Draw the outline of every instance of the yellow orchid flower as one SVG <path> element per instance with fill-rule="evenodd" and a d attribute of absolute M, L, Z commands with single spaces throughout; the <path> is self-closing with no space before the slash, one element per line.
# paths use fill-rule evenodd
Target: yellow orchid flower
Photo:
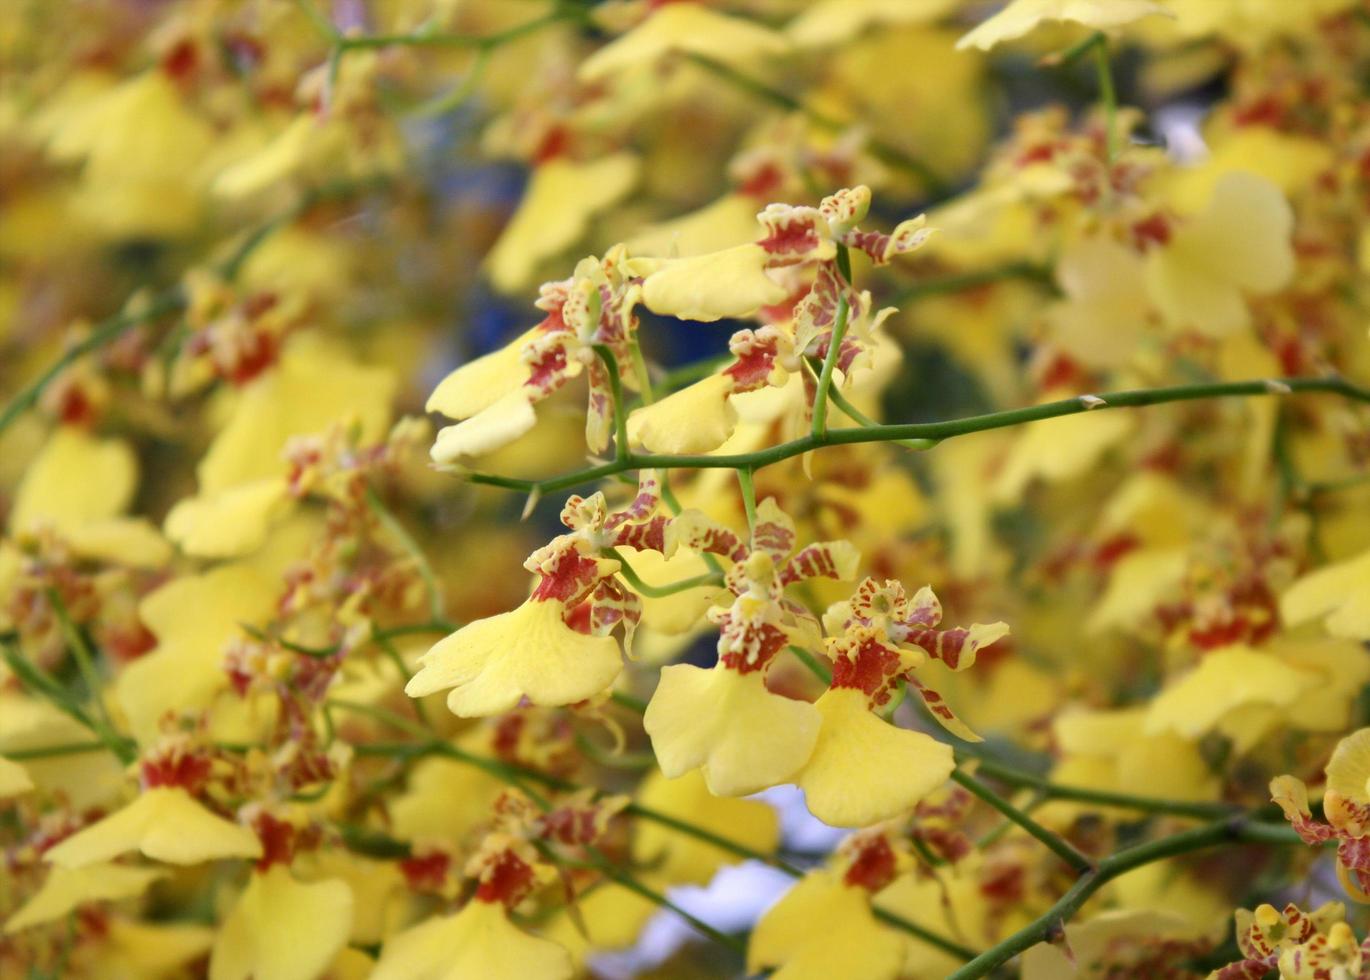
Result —
<path fill-rule="evenodd" d="M 651 65 L 669 54 L 697 54 L 731 65 L 751 65 L 758 59 L 783 55 L 790 50 L 785 37 L 750 21 L 721 14 L 702 3 L 680 2 L 661 5 L 641 23 L 582 62 L 576 74 L 581 81 L 594 82 L 635 67 Z"/>
<path fill-rule="evenodd" d="M 534 167 L 526 192 L 516 211 L 486 259 L 491 280 L 501 291 L 513 293 L 528 287 L 541 263 L 571 247 L 584 236 L 595 216 L 624 197 L 639 179 L 641 164 L 637 157 L 626 151 L 590 161 L 578 162 L 558 157 Z"/>
<path fill-rule="evenodd" d="M 213 814 L 180 786 L 152 786 L 123 808 L 67 838 L 46 852 L 45 859 L 59 867 L 78 868 L 101 862 L 135 850 L 154 860 L 172 864 L 187 865 L 228 858 L 258 858 L 261 854 L 261 843 L 251 830 Z"/>
<path fill-rule="evenodd" d="M 284 864 L 274 862 L 268 869 L 255 871 L 216 935 L 209 966 L 209 980 L 283 980 L 319 976 L 347 942 L 353 914 L 353 894 L 345 882 L 333 879 L 309 883 L 298 882 Z"/>
<path fill-rule="evenodd" d="M 904 962 L 904 940 L 878 923 L 872 909 L 873 898 L 896 878 L 900 861 L 884 834 L 861 835 L 843 844 L 845 853 L 834 868 L 809 873 L 766 912 L 753 931 L 748 947 L 747 966 L 752 973 L 768 967 L 779 967 L 773 975 L 788 980 L 816 980 L 837 975 L 859 976 L 873 980 L 892 980 L 899 975 Z M 833 935 L 843 936 L 843 942 L 832 942 Z M 823 929 L 815 929 L 815 923 L 823 923 Z"/>
<path fill-rule="evenodd" d="M 41 889 L 24 903 L 4 924 L 4 932 L 8 934 L 61 919 L 87 903 L 117 901 L 141 896 L 153 882 L 168 876 L 164 869 L 143 868 L 107 863 L 98 863 L 79 867 L 55 867 L 50 870 Z"/>
<path fill-rule="evenodd" d="M 1285 622 L 1292 626 L 1321 617 L 1327 632 L 1334 636 L 1363 640 L 1370 638 L 1370 551 L 1351 559 L 1323 567 L 1302 576 L 1280 596 L 1280 613 Z"/>
<path fill-rule="evenodd" d="M 473 622 L 438 643 L 420 658 L 420 669 L 404 688 L 409 697 L 420 697 L 450 688 L 447 703 L 451 712 L 464 717 L 488 716 L 508 710 L 526 696 L 534 704 L 557 706 L 580 702 L 608 690 L 622 668 L 618 644 L 608 633 L 622 622 L 627 646 L 641 614 L 640 602 L 613 580 L 621 565 L 617 560 L 597 556 L 600 548 L 623 544 L 663 548 L 661 520 L 652 518 L 660 499 L 655 477 L 644 472 L 637 497 L 623 511 L 608 513 L 602 492 L 587 500 L 573 495 L 562 510 L 562 522 L 572 530 L 531 554 L 524 566 L 539 579 L 529 598 L 513 611 Z"/>
<path fill-rule="evenodd" d="M 1112 31 L 1152 15 L 1174 16 L 1167 8 L 1154 0 L 1013 0 L 1006 7 L 961 38 L 955 46 L 959 49 L 974 47 L 987 51 L 1003 42 L 1023 37 L 1045 22 L 1054 21 L 1075 24 L 1096 30 Z"/>
<path fill-rule="evenodd" d="M 1219 338 L 1242 329 L 1250 322 L 1245 295 L 1265 295 L 1279 291 L 1293 279 L 1295 264 L 1290 240 L 1294 213 L 1278 188 L 1265 179 L 1249 173 L 1235 172 L 1224 175 L 1215 185 L 1207 209 L 1170 231 L 1168 242 L 1148 254 L 1145 272 L 1147 291 L 1171 327 L 1192 329 Z"/>
<path fill-rule="evenodd" d="M 1277 776 L 1270 784 L 1271 799 L 1278 805 L 1293 828 L 1306 843 L 1315 847 L 1332 840 L 1337 841 L 1337 869 L 1339 877 L 1348 894 L 1358 902 L 1370 903 L 1370 729 L 1363 728 L 1343 738 L 1336 747 L 1324 770 L 1327 780 L 1323 803 L 1326 822 L 1315 819 L 1311 814 L 1307 787 L 1301 780 L 1289 775 Z"/>

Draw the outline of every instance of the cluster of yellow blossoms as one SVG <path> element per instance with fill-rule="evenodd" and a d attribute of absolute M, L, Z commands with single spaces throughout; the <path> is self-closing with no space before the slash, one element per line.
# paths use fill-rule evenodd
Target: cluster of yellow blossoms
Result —
<path fill-rule="evenodd" d="M 1370 13 L 1367 0 L 108 0 L 15 0 L 0 31 L 0 781 L 0 976 L 240 980 L 473 980 L 772 975 L 781 980 L 1172 978 L 1369 979 L 1370 849 Z"/>

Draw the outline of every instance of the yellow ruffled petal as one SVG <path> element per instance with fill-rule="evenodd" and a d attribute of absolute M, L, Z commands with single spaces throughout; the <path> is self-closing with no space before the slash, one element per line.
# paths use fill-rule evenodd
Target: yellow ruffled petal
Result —
<path fill-rule="evenodd" d="M 1324 616 L 1324 627 L 1334 636 L 1363 640 L 1370 639 L 1370 551 L 1353 559 L 1320 568 L 1298 579 L 1280 598 L 1281 618 L 1291 626 Z"/>
<path fill-rule="evenodd" d="M 1087 239 L 1065 250 L 1056 266 L 1056 277 L 1068 299 L 1052 305 L 1047 314 L 1053 337 L 1071 357 L 1090 367 L 1119 367 L 1135 356 L 1146 329 L 1149 304 L 1141 259 L 1131 250 L 1109 239 Z"/>
<path fill-rule="evenodd" d="M 282 512 L 287 501 L 287 486 L 284 479 L 265 479 L 242 484 L 212 493 L 204 493 L 178 502 L 168 514 L 165 524 L 166 534 L 187 554 L 199 557 L 219 558 L 240 556 L 258 549 L 265 540 L 272 520 Z"/>
<path fill-rule="evenodd" d="M 447 375 L 432 392 L 425 406 L 426 411 L 440 413 L 452 419 L 466 419 L 477 414 L 524 384 L 530 375 L 530 366 L 522 359 L 523 349 L 542 332 L 534 327 L 502 347 L 457 368 Z"/>
<path fill-rule="evenodd" d="M 73 755 L 28 759 L 22 765 L 39 791 L 62 794 L 75 812 L 108 805 L 110 801 L 120 799 L 125 783 L 123 768 L 117 758 L 102 749 Z M 14 692 L 0 693 L 0 754 L 88 740 L 91 733 L 79 723 L 46 701 L 35 700 Z"/>
<path fill-rule="evenodd" d="M 540 262 L 569 248 L 585 235 L 591 218 L 626 195 L 639 178 L 640 162 L 633 154 L 624 152 L 582 163 L 559 158 L 538 166 L 533 172 L 521 203 L 487 258 L 489 274 L 494 285 L 503 292 L 515 292 L 528 286 Z"/>
<path fill-rule="evenodd" d="M 1213 336 L 1221 336 L 1246 327 L 1249 317 L 1244 294 L 1265 295 L 1282 289 L 1294 276 L 1294 255 L 1290 241 L 1294 213 L 1281 191 L 1269 181 L 1250 173 L 1236 172 L 1224 175 L 1215 186 L 1208 209 L 1175 231 L 1168 245 L 1149 254 L 1145 272 L 1148 292 L 1169 323 Z"/>
<path fill-rule="evenodd" d="M 699 770 L 693 770 L 678 778 L 670 779 L 659 772 L 650 774 L 638 790 L 637 800 L 641 805 L 679 818 L 761 853 L 771 853 L 779 843 L 779 818 L 775 809 L 762 802 L 714 796 Z M 653 868 L 666 880 L 675 883 L 707 884 L 721 865 L 738 862 L 737 855 L 653 821 L 641 821 L 632 845 L 635 860 Z"/>
<path fill-rule="evenodd" d="M 246 561 L 220 566 L 207 573 L 174 579 L 145 598 L 139 606 L 139 617 L 158 640 L 156 649 L 125 667 L 115 682 L 115 695 L 140 742 L 155 739 L 161 717 L 167 711 L 193 710 L 206 707 L 216 692 L 227 688 L 227 676 L 222 668 L 226 641 L 241 634 L 241 623 L 261 623 L 274 612 L 280 586 L 277 569 Z"/>
<path fill-rule="evenodd" d="M 666 636 L 679 636 L 690 632 L 703 622 L 707 610 L 725 591 L 722 586 L 701 586 L 658 597 L 642 596 L 642 626 Z M 631 566 L 643 580 L 652 585 L 663 585 L 707 574 L 710 569 L 701 556 L 685 548 L 680 548 L 669 559 L 657 551 L 622 548 Z"/>
<path fill-rule="evenodd" d="M 741 194 L 728 194 L 697 210 L 643 229 L 625 243 L 630 255 L 672 258 L 692 257 L 727 249 L 755 241 L 762 236 L 764 230 L 756 218 L 756 205 L 753 199 Z"/>
<path fill-rule="evenodd" d="M 347 942 L 352 918 L 353 893 L 343 881 L 330 880 L 307 884 L 297 881 L 285 865 L 275 864 L 264 872 L 253 873 L 247 886 L 217 934 L 210 961 L 209 980 L 310 980 L 318 976 Z"/>
<path fill-rule="evenodd" d="M 847 886 L 830 871 L 818 871 L 805 877 L 762 917 L 753 932 L 748 946 L 747 967 L 752 974 L 768 967 L 781 967 L 770 975 L 777 980 L 830 980 L 835 977 L 848 977 L 866 980 L 891 980 L 899 974 L 903 959 L 903 944 L 896 933 L 879 925 L 871 910 L 868 894 L 861 888 Z"/>
<path fill-rule="evenodd" d="M 144 569 L 163 568 L 171 559 L 173 550 L 165 538 L 144 518 L 119 518 L 115 517 L 83 524 L 66 532 L 66 540 L 76 554 L 84 558 Z"/>
<path fill-rule="evenodd" d="M 83 950 L 79 946 L 73 958 L 79 965 L 73 973 L 89 980 L 116 980 L 164 978 L 182 975 L 189 964 L 205 955 L 214 939 L 214 930 L 208 927 L 185 925 L 152 925 L 130 920 L 115 918 L 110 920 L 102 940 L 91 944 Z"/>
<path fill-rule="evenodd" d="M 1052 21 L 1073 23 L 1097 30 L 1113 30 L 1154 14 L 1172 15 L 1162 5 L 1151 0 L 1014 0 L 1001 11 L 961 38 L 957 43 L 957 49 L 973 47 L 988 51 L 1002 42 L 1019 38 L 1031 32 L 1044 22 Z"/>
<path fill-rule="evenodd" d="M 610 688 L 623 664 L 616 639 L 579 633 L 564 623 L 564 605 L 554 600 L 529 600 L 513 611 L 470 623 L 434 646 L 420 658 L 421 670 L 406 684 L 406 694 L 417 698 L 452 687 L 446 703 L 452 712 L 462 717 L 484 717 L 507 711 L 526 696 L 535 705 L 560 706 L 588 699 Z"/>
<path fill-rule="evenodd" d="M 796 44 L 807 47 L 830 47 L 849 40 L 872 27 L 932 22 L 939 19 L 957 7 L 959 0 L 818 0 L 787 24 L 786 33 Z"/>
<path fill-rule="evenodd" d="M 644 304 L 654 312 L 687 320 L 710 322 L 723 318 L 744 318 L 752 316 L 762 307 L 777 304 L 786 298 L 787 290 L 768 276 L 765 271 L 771 256 L 760 245 L 751 243 L 694 257 L 661 261 L 645 279 L 642 294 Z"/>
<path fill-rule="evenodd" d="M 1015 441 L 994 485 L 994 497 L 1001 502 L 1017 502 L 1031 483 L 1038 479 L 1051 483 L 1073 479 L 1092 469 L 1104 453 L 1127 436 L 1134 426 L 1134 419 L 1124 412 L 1100 410 L 1029 423 Z"/>
<path fill-rule="evenodd" d="M 422 760 L 411 771 L 405 792 L 395 797 L 389 805 L 392 833 L 405 840 L 449 840 L 454 844 L 462 842 L 470 831 L 489 818 L 490 806 L 506 787 L 504 782 L 483 770 L 461 762 L 436 757 Z"/>
<path fill-rule="evenodd" d="M 27 529 L 38 523 L 49 523 L 60 532 L 68 532 L 89 523 L 115 517 L 127 507 L 132 498 L 138 478 L 137 462 L 132 448 L 122 440 L 97 438 L 83 429 L 72 426 L 63 426 L 55 430 L 39 455 L 29 466 L 17 491 L 10 517 L 10 528 L 16 531 Z"/>
<path fill-rule="evenodd" d="M 1182 583 L 1189 563 L 1189 552 L 1186 547 L 1173 548 L 1143 548 L 1124 555 L 1115 565 L 1109 574 L 1107 587 L 1086 620 L 1086 633 L 1097 634 L 1115 628 L 1133 626 L 1152 613 L 1158 604 Z"/>
<path fill-rule="evenodd" d="M 786 54 L 790 46 L 783 36 L 750 21 L 721 14 L 700 3 L 671 3 L 660 7 L 638 26 L 601 49 L 581 63 L 576 76 L 583 82 L 592 82 L 633 67 L 652 64 L 670 53 L 698 54 L 731 65 L 752 65 L 758 59 Z"/>
<path fill-rule="evenodd" d="M 822 719 L 814 705 L 770 693 L 759 670 L 745 674 L 719 666 L 707 670 L 689 665 L 670 665 L 661 671 L 660 682 L 643 718 L 662 772 L 671 779 L 701 768 L 710 792 L 724 796 L 743 796 L 787 781 L 809 760 Z"/>
<path fill-rule="evenodd" d="M 628 420 L 629 441 L 642 446 L 650 452 L 694 455 L 710 452 L 720 447 L 731 436 L 737 425 L 737 413 L 731 402 L 732 379 L 725 375 L 715 373 L 662 399 L 631 413 Z"/>
<path fill-rule="evenodd" d="M 213 814 L 181 788 L 157 787 L 142 792 L 133 802 L 63 841 L 45 853 L 45 859 L 61 867 L 76 868 L 104 861 L 135 850 L 154 860 L 185 865 L 226 858 L 256 858 L 261 856 L 261 844 L 251 830 Z"/>
<path fill-rule="evenodd" d="M 519 387 L 471 417 L 455 425 L 440 429 L 431 451 L 431 458 L 438 464 L 450 464 L 491 453 L 508 445 L 533 429 L 536 424 L 536 415 L 525 391 Z"/>
<path fill-rule="evenodd" d="M 86 903 L 104 901 L 116 901 L 141 895 L 153 881 L 166 876 L 167 872 L 157 869 L 102 863 L 76 868 L 55 867 L 50 871 L 41 888 L 5 923 L 4 932 L 8 933 L 60 919 Z"/>
<path fill-rule="evenodd" d="M 325 433 L 335 422 L 357 421 L 362 444 L 377 442 L 387 433 L 391 419 L 391 405 L 396 379 L 389 369 L 360 364 L 338 348 L 312 335 L 300 334 L 289 343 L 278 366 L 254 380 L 240 392 L 229 422 L 210 445 L 197 470 L 201 493 L 212 494 L 244 483 L 281 476 L 286 468 L 281 451 L 292 436 Z"/>
<path fill-rule="evenodd" d="M 12 797 L 28 792 L 34 788 L 34 784 L 26 769 L 19 763 L 0 757 L 0 799 Z"/>
<path fill-rule="evenodd" d="M 795 778 L 813 815 L 833 827 L 863 827 L 905 812 L 946 782 L 955 766 L 952 749 L 923 733 L 900 729 L 871 713 L 865 695 L 858 690 L 833 688 L 815 703 L 823 723 L 812 756 Z"/>
<path fill-rule="evenodd" d="M 318 136 L 318 126 L 313 112 L 306 112 L 295 118 L 289 125 L 258 151 L 224 169 L 214 180 L 211 188 L 214 193 L 225 198 L 247 197 L 280 184 L 293 176 L 304 165 L 311 142 Z"/>
<path fill-rule="evenodd" d="M 1363 728 L 1347 736 L 1340 741 L 1326 767 L 1327 791 L 1357 803 L 1370 803 L 1370 728 Z"/>
<path fill-rule="evenodd" d="M 480 980 L 500 978 L 518 978 L 522 980 L 565 980 L 573 975 L 572 961 L 566 950 L 555 943 L 524 933 L 509 922 L 502 905 L 472 900 L 456 915 L 431 918 L 389 939 L 384 946 L 371 980 Z"/>
<path fill-rule="evenodd" d="M 1235 645 L 1208 653 L 1194 670 L 1169 686 L 1153 699 L 1148 712 L 1144 731 L 1149 734 L 1171 731 L 1195 739 L 1213 729 L 1230 712 L 1249 705 L 1287 706 L 1301 694 L 1318 683 L 1316 675 L 1291 668 L 1273 656 Z"/>

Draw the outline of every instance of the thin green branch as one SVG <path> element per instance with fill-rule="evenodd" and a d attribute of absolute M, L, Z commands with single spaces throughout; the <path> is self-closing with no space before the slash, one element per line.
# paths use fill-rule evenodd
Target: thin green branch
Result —
<path fill-rule="evenodd" d="M 45 746 L 0 750 L 0 756 L 18 762 L 75 755 L 110 750 L 110 746 L 103 741 L 95 741 L 67 743 Z"/>
<path fill-rule="evenodd" d="M 1050 267 L 1029 262 L 1016 262 L 994 267 L 922 280 L 911 284 L 895 292 L 889 299 L 889 305 L 899 306 L 924 297 L 962 292 L 998 282 L 1013 280 L 1026 281 L 1055 291 L 1055 285 Z"/>
<path fill-rule="evenodd" d="M 638 333 L 635 329 L 630 334 L 628 343 L 632 361 L 632 365 L 642 404 L 649 405 L 654 402 L 654 397 L 650 373 L 642 351 Z"/>
<path fill-rule="evenodd" d="M 750 533 L 754 534 L 757 522 L 757 506 L 753 474 L 751 468 L 741 468 L 736 471 L 736 475 L 743 503 L 747 525 Z"/>
<path fill-rule="evenodd" d="M 1055 783 L 981 756 L 974 756 L 979 773 L 1015 787 L 1030 789 L 1048 798 L 1073 801 L 1132 810 L 1150 814 L 1160 814 L 1201 819 L 1212 819 L 1234 815 L 1240 808 L 1227 803 L 1173 800 L 1111 791 L 1093 790 Z"/>
<path fill-rule="evenodd" d="M 1117 98 L 1109 52 L 1108 37 L 1101 32 L 1096 32 L 1093 51 L 1101 100 L 1103 104 L 1105 117 L 1107 158 L 1110 163 L 1117 159 L 1120 149 L 1120 141 L 1117 126 Z"/>
<path fill-rule="evenodd" d="M 607 345 L 595 345 L 594 349 L 604 365 L 610 384 L 615 435 L 615 456 L 617 462 L 622 462 L 630 458 L 630 450 L 627 425 L 627 414 L 621 375 L 616 357 Z"/>
<path fill-rule="evenodd" d="M 542 480 L 524 480 L 483 473 L 471 473 L 466 478 L 475 483 L 543 494 L 574 487 L 634 469 L 759 469 L 825 446 L 921 439 L 940 441 L 964 435 L 1098 410 L 1155 405 L 1216 398 L 1325 393 L 1370 403 L 1370 391 L 1337 376 L 1318 378 L 1287 378 L 1195 384 L 1118 391 L 1070 398 L 1026 407 L 938 422 L 895 424 L 829 430 L 820 438 L 809 435 L 755 452 L 721 455 L 630 454 L 626 459 L 616 460 Z"/>
<path fill-rule="evenodd" d="M 48 588 L 46 595 L 63 634 L 67 647 L 77 664 L 98 717 L 98 722 L 105 732 L 119 738 L 116 728 L 102 697 L 103 683 L 95 663 L 95 653 L 86 635 L 72 619 L 60 594 L 55 588 Z"/>
<path fill-rule="evenodd" d="M 100 718 L 94 718 L 79 703 L 74 696 L 25 657 L 13 635 L 0 636 L 0 655 L 15 676 L 31 693 L 41 697 L 95 735 L 105 748 L 127 765 L 137 758 L 137 749 L 134 741 L 120 735 Z M 94 689 L 94 698 L 99 699 L 99 686 Z"/>
<path fill-rule="evenodd" d="M 998 811 L 1044 845 L 1079 873 L 1091 871 L 1095 866 L 1093 861 L 1063 838 L 1046 828 L 963 769 L 954 769 L 951 775 L 952 780 Z"/>
<path fill-rule="evenodd" d="M 614 548 L 606 548 L 603 552 L 621 563 L 619 573 L 638 594 L 651 598 L 663 598 L 691 589 L 706 586 L 717 586 L 723 584 L 723 577 L 717 573 L 708 573 L 681 580 L 662 586 L 653 586 L 645 582 L 631 566 L 623 555 Z"/>
<path fill-rule="evenodd" d="M 555 23 L 568 20 L 579 15 L 571 4 L 557 6 L 547 14 L 503 30 L 484 35 L 476 35 L 439 32 L 425 27 L 403 34 L 382 34 L 339 37 L 336 42 L 337 48 L 344 52 L 393 46 L 466 48 L 481 51 L 489 51 Z"/>
<path fill-rule="evenodd" d="M 833 376 L 840 356 L 841 346 L 847 327 L 849 312 L 847 297 L 844 290 L 839 297 L 832 331 L 819 377 L 813 410 L 811 438 L 816 441 L 822 441 L 827 435 L 827 413 L 829 392 L 833 385 Z"/>
<path fill-rule="evenodd" d="M 1287 827 L 1250 821 L 1239 817 L 1219 821 L 1122 850 L 1099 862 L 1094 869 L 1084 873 L 1064 895 L 1039 918 L 950 974 L 946 980 L 978 980 L 1029 948 L 1058 934 L 1069 920 L 1097 890 L 1113 879 L 1138 867 L 1225 843 L 1238 843 L 1283 845 L 1300 843 L 1297 833 Z"/>
<path fill-rule="evenodd" d="M 441 589 L 436 575 L 422 548 L 400 521 L 385 505 L 373 487 L 367 486 L 365 495 L 367 504 L 382 525 L 396 540 L 404 551 L 416 565 L 429 596 L 430 614 L 434 622 L 444 619 L 444 612 Z"/>
<path fill-rule="evenodd" d="M 823 664 L 809 651 L 797 645 L 790 645 L 787 649 L 816 677 L 826 686 L 830 684 L 832 677 L 831 670 Z"/>

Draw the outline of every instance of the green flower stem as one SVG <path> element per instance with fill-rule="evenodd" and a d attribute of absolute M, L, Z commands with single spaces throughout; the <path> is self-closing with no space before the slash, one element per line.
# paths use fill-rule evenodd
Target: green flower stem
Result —
<path fill-rule="evenodd" d="M 12 633 L 0 637 L 0 653 L 10 670 L 26 689 L 45 700 L 80 724 L 98 738 L 101 745 L 127 765 L 137 759 L 137 746 L 133 740 L 121 735 L 101 718 L 92 717 L 82 706 L 72 693 L 42 671 L 22 654 Z M 94 696 L 98 702 L 99 688 L 95 687 Z M 32 750 L 38 752 L 47 750 Z"/>
<path fill-rule="evenodd" d="M 887 442 L 909 439 L 943 440 L 964 435 L 1096 410 L 1154 405 L 1217 398 L 1319 393 L 1332 394 L 1370 404 L 1370 391 L 1335 375 L 1321 378 L 1287 378 L 1180 385 L 1081 396 L 1015 409 L 932 423 L 887 424 L 829 430 L 820 438 L 810 434 L 763 450 L 726 455 L 629 454 L 626 459 L 616 460 L 543 480 L 525 480 L 484 473 L 470 473 L 465 477 L 474 483 L 543 494 L 570 488 L 633 469 L 758 469 L 828 445 Z"/>
<path fill-rule="evenodd" d="M 644 714 L 648 706 L 648 702 L 631 694 L 617 690 L 610 693 L 610 701 L 638 714 Z"/>
<path fill-rule="evenodd" d="M 1117 126 L 1117 97 L 1109 54 L 1109 43 L 1106 35 L 1101 32 L 1094 34 L 1093 52 L 1096 68 L 1101 100 L 1103 104 L 1105 116 L 1107 159 L 1111 162 L 1116 160 L 1120 152 L 1119 137 Z"/>
<path fill-rule="evenodd" d="M 135 311 L 119 313 L 103 321 L 84 338 L 70 347 L 36 379 L 17 394 L 0 412 L 0 432 L 4 431 L 21 415 L 35 405 L 48 385 L 78 359 L 106 345 L 136 326 L 184 309 L 187 299 L 179 286 L 156 295 L 150 302 Z"/>
<path fill-rule="evenodd" d="M 423 28 L 403 34 L 388 34 L 340 36 L 331 23 L 314 18 L 316 26 L 341 52 L 395 46 L 465 48 L 481 51 L 489 51 L 558 22 L 566 21 L 582 15 L 573 4 L 559 4 L 546 14 L 498 32 L 482 35 L 446 33 Z"/>
<path fill-rule="evenodd" d="M 787 649 L 816 677 L 826 686 L 830 684 L 832 677 L 830 668 L 823 664 L 809 651 L 797 645 L 790 645 Z"/>
<path fill-rule="evenodd" d="M 753 473 L 750 468 L 741 468 L 736 471 L 736 475 L 744 507 L 744 511 L 749 532 L 754 534 L 757 522 L 757 507 Z"/>
<path fill-rule="evenodd" d="M 810 122 L 824 129 L 838 131 L 846 129 L 851 125 L 850 121 L 835 118 L 809 106 L 781 89 L 775 88 L 728 65 L 704 55 L 691 53 L 686 58 L 737 88 L 787 111 L 800 113 Z M 935 196 L 942 196 L 949 191 L 948 183 L 926 163 L 911 156 L 892 144 L 876 137 L 868 137 L 866 146 L 872 154 L 889 166 L 905 171 L 920 180 L 928 192 Z"/>
<path fill-rule="evenodd" d="M 850 419 L 859 425 L 867 427 L 877 426 L 881 424 L 856 408 L 841 392 L 839 387 L 833 385 L 828 392 L 829 400 Z M 924 439 L 906 439 L 902 440 L 892 440 L 894 444 L 913 451 L 924 451 L 937 445 L 937 441 Z M 817 378 L 820 368 L 813 359 L 806 359 L 805 364 Z"/>
<path fill-rule="evenodd" d="M 397 541 L 401 548 L 415 564 L 429 597 L 430 613 L 433 622 L 444 619 L 442 592 L 436 575 L 427 557 L 418 543 L 399 519 L 384 503 L 373 487 L 367 486 L 365 494 L 366 503 L 386 531 Z"/>
<path fill-rule="evenodd" d="M 691 589 L 711 585 L 716 586 L 724 584 L 722 576 L 716 573 L 709 573 L 682 580 L 662 586 L 652 586 L 642 580 L 623 555 L 615 549 L 609 548 L 603 552 L 621 563 L 619 573 L 639 594 L 652 598 L 664 598 Z"/>
<path fill-rule="evenodd" d="M 439 740 L 426 740 L 420 743 L 380 743 L 360 744 L 352 747 L 358 756 L 378 756 L 413 758 L 437 754 L 472 765 L 527 792 L 526 783 L 533 782 L 557 791 L 574 792 L 583 787 L 545 773 L 471 753 Z M 805 872 L 774 855 L 767 854 L 655 809 L 632 801 L 623 811 L 685 834 L 745 860 L 753 860 L 775 868 L 794 878 L 804 877 Z M 877 908 L 873 911 L 880 920 L 910 936 L 964 960 L 973 959 L 975 951 L 936 934 L 891 912 Z M 360 706 L 366 714 L 417 734 L 417 728 L 405 719 L 373 706 Z M 335 700 L 334 705 L 345 706 Z"/>
<path fill-rule="evenodd" d="M 746 945 L 744 940 L 725 934 L 699 919 L 673 902 L 665 896 L 644 884 L 634 876 L 616 866 L 594 847 L 586 847 L 587 852 L 592 856 L 592 866 L 606 877 L 657 905 L 674 913 L 703 936 L 728 949 L 740 957 L 745 958 Z"/>
<path fill-rule="evenodd" d="M 823 441 L 827 435 L 827 412 L 829 391 L 833 386 L 833 377 L 840 354 L 841 346 L 848 325 L 849 307 L 847 298 L 844 291 L 839 297 L 832 332 L 819 377 L 813 410 L 811 433 L 810 438 L 816 441 Z"/>
<path fill-rule="evenodd" d="M 654 397 L 650 373 L 642 351 L 639 337 L 637 331 L 632 331 L 629 338 L 629 347 L 634 374 L 639 390 L 639 394 L 642 404 L 649 405 L 654 402 Z"/>
<path fill-rule="evenodd" d="M 105 741 L 88 741 L 27 748 L 9 749 L 0 751 L 0 756 L 18 762 L 68 756 L 110 750 L 110 746 Z"/>
<path fill-rule="evenodd" d="M 946 980 L 978 980 L 1034 945 L 1058 935 L 1068 921 L 1094 893 L 1114 878 L 1141 866 L 1226 843 L 1285 845 L 1300 843 L 1297 834 L 1288 827 L 1251 821 L 1242 816 L 1218 821 L 1122 850 L 1099 862 L 1095 868 L 1084 873 L 1060 899 L 1039 918 L 950 974 Z"/>
<path fill-rule="evenodd" d="M 1050 267 L 1028 262 L 1014 262 L 1000 266 L 928 279 L 913 283 L 895 292 L 890 298 L 888 305 L 901 306 L 909 302 L 931 296 L 957 293 L 1002 281 L 1021 280 L 1044 287 L 1054 292 L 1055 284 Z"/>
<path fill-rule="evenodd" d="M 373 628 L 371 639 L 381 650 L 395 668 L 401 679 L 403 685 L 407 686 L 413 675 L 409 670 L 397 648 L 391 640 Z M 428 715 L 423 698 L 410 698 L 416 716 L 426 726 L 432 728 L 432 722 Z"/>
<path fill-rule="evenodd" d="M 132 741 L 119 733 L 102 696 L 102 680 L 95 664 L 95 652 L 83 630 L 73 621 L 59 593 L 54 589 L 48 589 L 46 594 L 61 628 L 68 648 L 76 662 L 87 689 L 89 697 L 95 708 L 95 717 L 90 719 L 93 729 L 103 742 L 108 745 L 126 765 L 137 757 Z"/>
<path fill-rule="evenodd" d="M 615 461 L 621 463 L 631 458 L 627 424 L 627 414 L 621 377 L 616 357 L 607 345 L 595 345 L 594 350 L 604 364 L 609 380 L 613 405 L 613 421 L 615 433 Z"/>
<path fill-rule="evenodd" d="M 178 284 L 156 294 L 136 310 L 126 310 L 103 320 L 83 339 L 70 347 L 32 382 L 21 390 L 0 412 L 0 433 L 4 432 L 13 422 L 36 404 L 49 384 L 78 359 L 105 346 L 135 327 L 185 309 L 189 298 Z M 321 187 L 306 195 L 295 205 L 259 226 L 245 237 L 217 269 L 226 281 L 234 280 L 247 260 L 266 239 L 320 201 L 340 196 L 374 184 L 374 181 L 344 182 Z"/>
<path fill-rule="evenodd" d="M 1240 808 L 1227 803 L 1172 800 L 1117 792 L 1093 790 L 1054 783 L 981 756 L 974 756 L 978 773 L 1018 788 L 1031 789 L 1048 798 L 1073 801 L 1134 810 L 1145 813 L 1204 819 L 1229 817 L 1239 812 Z"/>
<path fill-rule="evenodd" d="M 1095 866 L 1093 861 L 1063 838 L 1044 827 L 1027 814 L 999 795 L 975 777 L 962 769 L 954 769 L 951 775 L 952 780 L 1001 813 L 1043 844 L 1079 873 L 1091 872 Z"/>

